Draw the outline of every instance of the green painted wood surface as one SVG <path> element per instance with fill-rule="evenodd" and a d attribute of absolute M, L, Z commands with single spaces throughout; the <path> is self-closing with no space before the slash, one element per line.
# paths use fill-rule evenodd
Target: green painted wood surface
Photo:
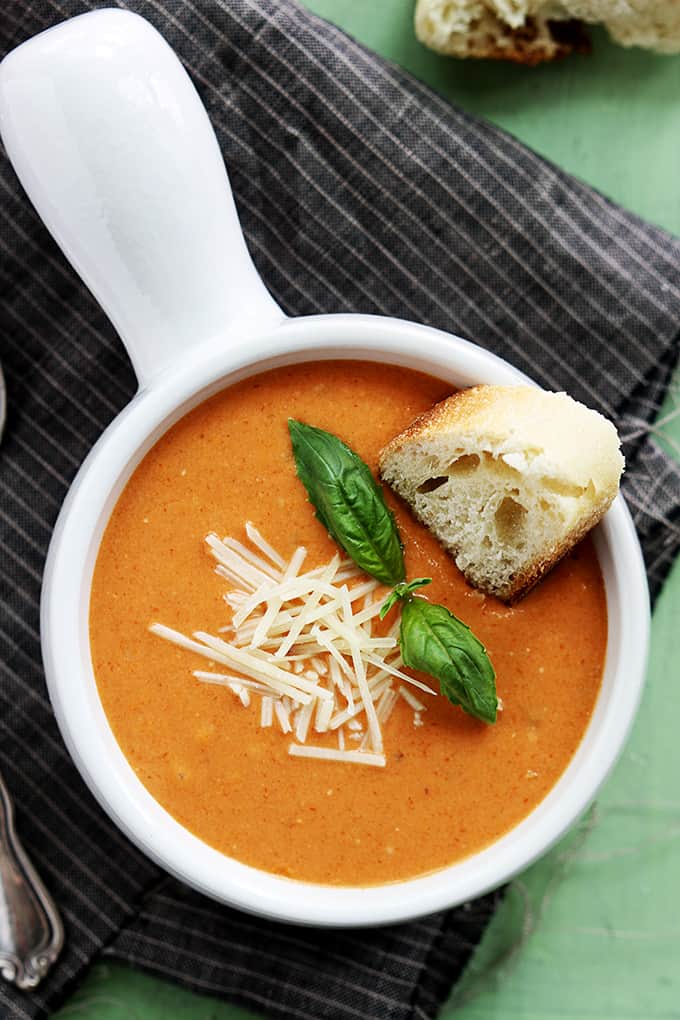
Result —
<path fill-rule="evenodd" d="M 680 611 L 680 562 L 667 583 L 654 615 L 648 684 L 634 733 L 594 812 L 564 843 L 522 876 L 496 918 L 465 979 L 443 1012 L 444 1020 L 660 1020 L 680 1019 L 680 750 L 677 719 L 680 712 L 680 657 L 677 634 Z M 451 61 L 419 46 L 412 33 L 412 0 L 306 0 L 307 7 L 335 22 L 371 48 L 407 68 L 453 102 L 506 128 L 538 151 L 638 213 L 680 235 L 680 59 L 620 49 L 595 31 L 593 56 L 536 69 Z M 77 993 L 54 1018 L 80 1017 L 84 1020 L 240 1020 L 253 1015 L 121 966 L 97 965 Z M 680 445 L 680 417 L 665 427 L 670 441 Z M 680 384 L 670 394 L 664 412 L 680 407 Z"/>

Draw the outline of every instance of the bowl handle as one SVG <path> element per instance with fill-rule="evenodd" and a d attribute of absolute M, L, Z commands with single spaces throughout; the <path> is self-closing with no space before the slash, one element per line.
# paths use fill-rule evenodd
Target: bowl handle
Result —
<path fill-rule="evenodd" d="M 245 244 L 217 140 L 199 96 L 179 60 L 160 34 L 143 18 L 123 10 L 105 9 L 76 17 L 38 35 L 11 52 L 0 65 L 0 134 L 23 187 L 60 247 L 105 310 L 127 348 L 142 387 L 199 344 L 228 345 L 230 340 L 272 327 L 286 318 L 258 276 Z"/>

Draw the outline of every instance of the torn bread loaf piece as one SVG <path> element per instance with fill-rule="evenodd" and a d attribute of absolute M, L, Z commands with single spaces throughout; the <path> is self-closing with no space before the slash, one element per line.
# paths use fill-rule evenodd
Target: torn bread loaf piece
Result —
<path fill-rule="evenodd" d="M 665 53 L 680 53 L 680 2 L 676 0 L 417 0 L 415 15 L 415 33 L 421 42 L 440 53 L 461 57 L 504 59 L 526 64 L 535 64 L 590 49 L 583 24 L 604 24 L 613 41 L 625 46 L 641 46 Z"/>
<path fill-rule="evenodd" d="M 520 598 L 601 519 L 616 495 L 624 463 L 616 430 L 608 420 L 563 393 L 552 393 L 528 386 L 478 386 L 454 394 L 420 417 L 383 449 L 379 461 L 380 476 L 408 505 L 453 556 L 469 583 L 508 602 Z"/>
<path fill-rule="evenodd" d="M 454 3 L 443 0 L 418 0 L 415 15 L 415 32 L 420 42 L 443 55 L 484 59 L 504 60 L 529 66 L 562 58 L 575 52 L 588 53 L 591 49 L 589 39 L 580 22 L 575 20 L 556 21 L 544 16 L 527 12 L 505 19 L 494 3 L 464 0 Z"/>

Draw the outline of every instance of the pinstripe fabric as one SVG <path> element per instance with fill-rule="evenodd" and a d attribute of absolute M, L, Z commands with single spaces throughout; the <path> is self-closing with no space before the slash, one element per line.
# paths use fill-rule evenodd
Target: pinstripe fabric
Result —
<path fill-rule="evenodd" d="M 661 403 L 678 353 L 680 243 L 619 209 L 489 125 L 480 124 L 288 0 L 130 0 L 129 5 L 157 25 L 182 57 L 203 97 L 224 150 L 250 249 L 274 296 L 290 314 L 359 310 L 413 318 L 469 337 L 514 362 L 549 388 L 564 388 L 615 418 L 627 442 L 626 492 L 642 539 L 652 588 L 656 593 L 680 545 L 680 471 L 649 436 L 648 424 Z M 431 1018 L 473 949 L 497 901 L 493 895 L 464 908 L 378 932 L 314 932 L 265 923 L 219 907 L 159 873 L 102 817 L 68 761 L 45 698 L 38 648 L 39 581 L 51 527 L 69 483 L 92 442 L 134 391 L 132 372 L 113 331 L 36 220 L 6 162 L 0 168 L 0 344 L 8 384 L 10 416 L 0 455 L 0 643 L 0 766 L 18 802 L 20 832 L 63 908 L 69 937 L 62 962 L 34 997 L 20 996 L 0 986 L 0 1017 L 34 1017 L 55 1004 L 96 954 L 101 952 L 279 1017 Z M 0 50 L 4 52 L 39 30 L 89 7 L 83 0 L 13 0 L 0 19 Z"/>

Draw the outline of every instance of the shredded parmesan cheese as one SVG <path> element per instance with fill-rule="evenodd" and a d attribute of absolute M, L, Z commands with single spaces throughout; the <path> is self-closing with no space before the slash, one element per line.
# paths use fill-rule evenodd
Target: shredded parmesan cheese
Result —
<path fill-rule="evenodd" d="M 318 701 L 315 722 L 315 730 L 319 733 L 324 733 L 328 731 L 329 727 L 330 719 L 333 709 L 333 701 L 328 699 L 325 701 Z"/>
<path fill-rule="evenodd" d="M 291 744 L 288 751 L 292 756 L 323 759 L 335 761 L 340 761 L 385 767 L 386 762 L 385 755 L 358 750 L 341 750 L 329 747 L 317 747 Z"/>
<path fill-rule="evenodd" d="M 312 701 L 298 710 L 296 719 L 295 736 L 299 743 L 305 743 L 307 736 L 312 715 L 315 705 Z"/>
<path fill-rule="evenodd" d="M 271 727 L 273 720 L 273 707 L 274 701 L 272 697 L 268 696 L 262 696 L 261 703 L 260 726 L 263 727 Z"/>
<path fill-rule="evenodd" d="M 417 712 L 425 711 L 425 707 L 422 702 L 413 695 L 407 688 L 400 684 L 399 693 L 404 700 Z"/>
<path fill-rule="evenodd" d="M 285 568 L 285 560 L 280 555 L 264 538 L 252 522 L 246 522 L 246 533 L 251 543 L 258 548 L 276 565 L 280 568 Z"/>
<path fill-rule="evenodd" d="M 281 701 L 274 703 L 274 711 L 278 720 L 281 729 L 284 734 L 291 732 L 292 728 L 290 722 L 290 716 L 288 707 Z"/>
<path fill-rule="evenodd" d="M 400 698 L 414 711 L 414 726 L 422 725 L 421 714 L 427 706 L 408 689 L 413 686 L 433 696 L 435 691 L 402 671 L 398 643 L 398 620 L 385 635 L 373 630 L 383 599 L 378 582 L 362 573 L 352 562 L 336 556 L 327 564 L 302 573 L 307 549 L 299 546 L 287 562 L 250 521 L 246 523 L 247 543 L 210 533 L 205 540 L 211 556 L 217 561 L 214 571 L 231 585 L 223 598 L 231 613 L 231 621 L 218 629 L 219 636 L 197 630 L 189 637 L 159 623 L 150 624 L 150 631 L 182 648 L 211 660 L 212 671 L 194 670 L 192 675 L 201 682 L 228 687 L 246 709 L 259 700 L 260 727 L 269 728 L 276 722 L 283 735 L 292 733 L 296 742 L 288 746 L 291 756 L 377 766 L 385 766 L 383 729 Z M 351 740 L 361 741 L 355 750 L 346 750 L 345 724 Z M 337 746 L 327 744 L 333 733 Z"/>
<path fill-rule="evenodd" d="M 222 686 L 228 686 L 233 688 L 236 685 L 254 692 L 260 693 L 265 695 L 270 694 L 271 689 L 264 684 L 248 680 L 232 674 L 222 674 L 197 670 L 192 672 L 196 678 L 204 682 Z"/>

